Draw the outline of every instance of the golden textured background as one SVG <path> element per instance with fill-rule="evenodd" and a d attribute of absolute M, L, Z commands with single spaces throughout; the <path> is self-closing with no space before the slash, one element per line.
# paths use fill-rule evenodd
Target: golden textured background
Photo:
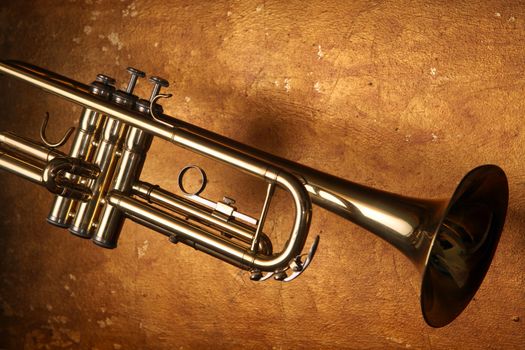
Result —
<path fill-rule="evenodd" d="M 471 168 L 484 163 L 500 164 L 509 176 L 511 196 L 506 226 L 491 269 L 473 302 L 455 322 L 441 330 L 425 326 L 419 310 L 419 279 L 409 261 L 387 244 L 362 229 L 317 207 L 314 212 L 312 235 L 321 233 L 321 245 L 310 269 L 292 284 L 250 282 L 247 274 L 185 246 L 172 246 L 160 235 L 127 221 L 117 250 L 105 250 L 44 222 L 53 198 L 43 189 L 3 172 L 0 177 L 0 349 L 140 349 L 241 348 L 279 349 L 322 348 L 522 348 L 525 344 L 525 225 L 525 136 L 524 121 L 525 3 L 518 1 L 311 1 L 162 1 L 4 1 L 0 6 L 0 57 L 24 60 L 88 83 L 99 73 L 113 75 L 123 86 L 129 65 L 171 80 L 174 97 L 164 103 L 166 113 L 262 149 L 360 183 L 416 197 L 449 197 L 460 178 Z M 197 159 L 163 141 L 155 140 L 142 177 L 175 192 L 177 171 L 187 162 L 197 162 L 211 172 L 208 197 L 218 199 L 223 194 L 234 193 L 242 210 L 255 214 L 261 204 L 263 184 L 227 170 L 208 160 Z M 17 81 L 0 76 L 1 129 L 37 139 L 43 112 L 50 111 L 49 137 L 57 138 L 78 119 L 80 109 Z M 278 230 L 287 220 L 276 216 L 269 229 L 282 240 Z M 136 91 L 149 96 L 150 85 L 141 80 Z M 277 204 L 274 212 L 285 210 L 286 204 Z"/>

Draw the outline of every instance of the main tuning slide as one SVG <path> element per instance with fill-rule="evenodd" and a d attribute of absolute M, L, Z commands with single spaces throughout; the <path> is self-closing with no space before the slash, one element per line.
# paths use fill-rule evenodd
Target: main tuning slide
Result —
<path fill-rule="evenodd" d="M 159 76 L 149 78 L 154 85 L 149 99 L 140 98 L 132 93 L 138 80 L 145 77 L 145 73 L 133 68 L 127 68 L 131 76 L 125 90 L 117 90 L 111 77 L 99 74 L 89 86 L 29 64 L 15 61 L 1 61 L 0 73 L 19 79 L 81 106 L 82 112 L 69 154 L 58 151 L 73 133 L 72 129 L 67 130 L 61 140 L 52 143 L 46 136 L 47 114 L 41 129 L 41 143 L 6 132 L 0 134 L 0 168 L 47 188 L 55 196 L 47 221 L 80 237 L 90 239 L 97 245 L 106 248 L 116 248 L 124 220 L 130 219 L 168 237 L 171 243 L 182 243 L 248 271 L 253 281 L 264 281 L 270 279 L 285 282 L 295 279 L 310 265 L 319 245 L 319 236 L 313 238 L 311 247 L 305 251 L 313 203 L 366 229 L 393 245 L 412 261 L 422 276 L 421 303 L 423 316 L 428 324 L 434 327 L 444 326 L 456 318 L 468 304 L 481 284 L 493 258 L 505 220 L 508 200 L 508 187 L 505 172 L 495 165 L 484 165 L 470 171 L 461 182 L 449 200 L 427 200 L 404 197 L 354 183 L 255 149 L 186 122 L 165 115 L 157 100 L 172 96 L 159 91 L 170 84 Z M 180 170 L 178 181 L 182 197 L 139 179 L 153 137 L 159 137 L 175 145 L 218 161 L 258 178 L 267 184 L 266 196 L 259 213 L 247 213 L 236 207 L 234 199 L 224 197 L 221 201 L 208 198 L 203 194 L 207 180 L 205 171 L 194 164 Z M 290 215 L 295 219 L 284 247 L 274 247 L 264 228 L 275 189 L 285 190 L 291 199 Z M 183 185 L 189 171 L 196 172 L 202 185 L 192 191 Z"/>

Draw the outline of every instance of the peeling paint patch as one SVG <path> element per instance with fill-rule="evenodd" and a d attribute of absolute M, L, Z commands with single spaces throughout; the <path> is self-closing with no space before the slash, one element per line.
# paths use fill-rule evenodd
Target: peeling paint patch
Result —
<path fill-rule="evenodd" d="M 87 36 L 88 35 L 92 32 L 92 27 L 90 26 L 84 26 L 84 32 Z"/>
<path fill-rule="evenodd" d="M 110 42 L 113 46 L 117 46 L 117 50 L 121 50 L 124 45 L 122 41 L 120 40 L 119 35 L 118 33 L 112 32 L 107 37 Z"/>
<path fill-rule="evenodd" d="M 290 85 L 291 79 L 289 78 L 285 78 L 284 81 L 284 88 L 286 92 L 290 92 L 291 88 L 291 83 Z"/>
<path fill-rule="evenodd" d="M 48 319 L 48 323 L 50 324 L 54 323 L 63 324 L 67 324 L 69 320 L 66 316 L 62 316 L 62 315 L 60 316 L 53 316 Z"/>
<path fill-rule="evenodd" d="M 431 134 L 432 138 L 432 142 L 436 142 L 438 140 L 438 136 L 434 133 Z"/>
<path fill-rule="evenodd" d="M 126 9 L 122 10 L 122 16 L 124 17 L 131 16 L 129 17 L 134 17 L 138 15 L 138 11 L 136 10 L 136 6 L 135 2 L 132 2 L 132 3 L 128 5 Z"/>
<path fill-rule="evenodd" d="M 318 82 L 317 81 L 314 85 L 314 90 L 319 93 L 321 93 L 321 84 Z"/>
<path fill-rule="evenodd" d="M 77 44 L 79 44 L 81 41 L 82 40 L 78 37 L 76 37 L 71 40 Z"/>
<path fill-rule="evenodd" d="M 430 69 L 430 75 L 435 76 L 437 75 L 437 68 L 433 67 L 431 68 Z"/>
<path fill-rule="evenodd" d="M 405 343 L 405 346 L 406 348 L 410 348 L 412 346 L 409 344 L 407 344 L 401 339 L 394 337 L 387 337 L 386 339 L 395 343 L 399 344 L 403 344 Z"/>
<path fill-rule="evenodd" d="M 185 98 L 185 102 L 188 103 L 191 101 L 191 98 L 187 96 Z"/>
<path fill-rule="evenodd" d="M 103 320 L 98 320 L 97 323 L 100 328 L 105 328 L 111 326 L 115 323 L 111 317 L 107 317 Z"/>
<path fill-rule="evenodd" d="M 501 13 L 499 12 L 495 12 L 494 16 L 500 18 L 501 17 Z"/>
<path fill-rule="evenodd" d="M 89 18 L 94 21 L 97 20 L 98 16 L 102 13 L 99 11 L 92 11 L 91 14 L 92 16 Z"/>
<path fill-rule="evenodd" d="M 69 274 L 69 278 L 74 281 L 76 281 L 76 276 L 72 275 L 74 274 Z"/>
<path fill-rule="evenodd" d="M 256 7 L 256 12 L 261 12 L 264 8 L 264 4 L 261 4 Z"/>
<path fill-rule="evenodd" d="M 318 59 L 321 60 L 324 56 L 325 55 L 323 51 L 322 50 L 321 45 L 318 45 L 318 49 L 317 54 Z"/>
<path fill-rule="evenodd" d="M 79 331 L 71 331 L 67 333 L 67 334 L 71 340 L 75 343 L 80 343 L 81 336 Z"/>
<path fill-rule="evenodd" d="M 149 241 L 147 240 L 146 239 L 143 243 L 142 247 L 139 247 L 137 248 L 138 258 L 142 258 L 146 253 L 148 249 L 149 245 Z"/>
<path fill-rule="evenodd" d="M 512 16 L 506 21 L 513 23 L 511 22 L 515 22 L 516 20 L 517 19 L 513 16 Z"/>
<path fill-rule="evenodd" d="M 232 14 L 232 12 L 230 11 L 227 12 L 227 17 L 230 17 Z"/>
<path fill-rule="evenodd" d="M 113 325 L 114 324 L 113 320 L 109 317 L 105 318 L 107 319 L 102 320 L 98 320 L 96 321 L 100 328 L 105 328 Z"/>
<path fill-rule="evenodd" d="M 67 328 L 66 325 L 70 320 L 65 316 L 53 316 L 48 318 L 47 325 L 40 326 L 40 329 L 25 334 L 26 343 L 29 340 L 32 344 L 36 341 L 35 345 L 41 344 L 48 344 L 54 347 L 66 348 L 71 346 L 75 343 L 80 343 L 81 334 L 80 331 Z M 43 347 L 40 346 L 36 347 L 30 347 L 39 349 Z M 50 348 L 47 345 L 46 348 Z"/>

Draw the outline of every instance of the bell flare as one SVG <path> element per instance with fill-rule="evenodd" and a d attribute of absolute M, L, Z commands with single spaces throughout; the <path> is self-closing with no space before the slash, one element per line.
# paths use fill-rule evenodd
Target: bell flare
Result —
<path fill-rule="evenodd" d="M 434 235 L 427 257 L 423 274 L 421 292 L 421 307 L 425 321 L 432 327 L 442 327 L 453 321 L 467 306 L 479 288 L 489 268 L 503 229 L 508 203 L 508 183 L 504 171 L 495 165 L 485 165 L 474 169 L 467 174 L 460 183 L 450 201 L 443 217 Z"/>

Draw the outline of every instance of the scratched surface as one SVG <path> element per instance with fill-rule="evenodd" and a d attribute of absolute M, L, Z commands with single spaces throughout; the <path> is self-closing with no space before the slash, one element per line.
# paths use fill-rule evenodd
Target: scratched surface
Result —
<path fill-rule="evenodd" d="M 454 323 L 442 329 L 427 328 L 419 311 L 419 278 L 410 263 L 398 252 L 366 231 L 323 210 L 315 208 L 309 244 L 316 233 L 321 235 L 320 249 L 310 269 L 292 284 L 252 283 L 245 273 L 184 246 L 170 245 L 163 236 L 132 223 L 126 223 L 117 250 L 105 250 L 44 222 L 53 197 L 43 189 L 3 172 L 0 179 L 0 349 L 186 349 L 190 348 L 259 349 L 361 348 L 509 349 L 525 347 L 525 129 L 523 125 L 525 106 L 525 4 L 520 1 L 374 1 L 281 2 L 277 1 L 66 1 L 3 1 L 0 7 L 0 56 L 28 61 L 87 83 L 98 73 L 113 75 L 123 85 L 127 78 L 124 68 L 133 66 L 171 80 L 174 97 L 163 104 L 167 113 L 270 152 L 367 185 L 418 197 L 449 197 L 461 176 L 478 164 L 497 163 L 508 173 L 511 195 L 508 220 L 493 264 L 474 301 Z M 262 204 L 264 185 L 156 139 L 149 154 L 142 178 L 176 191 L 176 174 L 184 164 L 197 162 L 209 172 L 210 182 L 206 195 L 217 200 L 224 194 L 233 194 L 244 211 L 255 215 Z M 49 137 L 56 139 L 78 119 L 79 108 L 11 79 L 0 77 L 1 129 L 36 139 L 43 112 L 50 111 Z M 282 242 L 286 239 L 286 201 L 276 203 L 268 232 Z M 141 96 L 149 95 L 150 85 L 143 81 L 136 87 Z"/>

